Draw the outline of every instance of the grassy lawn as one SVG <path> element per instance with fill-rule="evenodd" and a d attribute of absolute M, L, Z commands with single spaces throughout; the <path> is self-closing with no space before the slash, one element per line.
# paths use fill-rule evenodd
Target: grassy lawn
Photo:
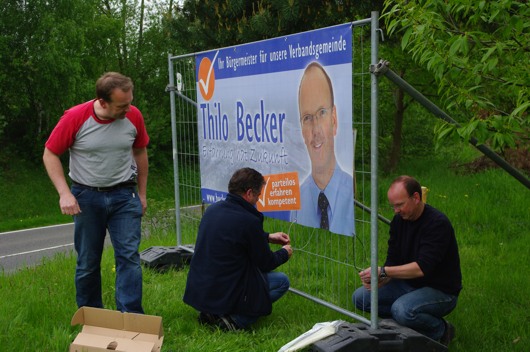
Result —
<path fill-rule="evenodd" d="M 72 217 L 67 217 L 62 215 L 59 207 L 59 198 L 56 191 L 48 177 L 42 164 L 37 166 L 34 164 L 23 161 L 19 161 L 0 168 L 0 195 L 2 195 L 2 202 L 0 202 L 0 232 L 29 228 L 40 226 L 57 224 L 61 223 L 72 222 Z"/>
<path fill-rule="evenodd" d="M 450 351 L 527 351 L 530 344 L 530 300 L 528 296 L 530 285 L 528 278 L 530 250 L 528 231 L 530 227 L 530 211 L 529 190 L 500 170 L 488 170 L 474 175 L 462 174 L 451 168 L 448 162 L 437 160 L 406 162 L 396 174 L 407 173 L 415 176 L 430 189 L 428 202 L 447 214 L 454 226 L 460 249 L 464 286 L 457 308 L 448 318 L 456 327 L 457 336 L 450 347 Z M 172 270 L 163 273 L 144 268 L 144 307 L 147 314 L 162 315 L 165 333 L 163 351 L 276 351 L 283 345 L 311 328 L 315 323 L 340 319 L 354 322 L 345 316 L 290 293 L 275 304 L 272 315 L 258 321 L 251 331 L 243 333 L 222 333 L 197 325 L 197 311 L 181 302 L 188 271 L 186 267 L 181 270 Z M 0 274 L 0 345 L 3 351 L 66 351 L 80 328 L 70 326 L 70 319 L 76 309 L 73 280 L 76 257 L 70 253 L 47 259 L 38 267 L 19 271 L 9 275 Z M 50 224 L 59 219 L 64 222 L 69 221 L 60 215 L 53 187 L 41 170 L 21 171 L 14 174 L 1 174 L 1 194 L 7 197 L 1 205 L 0 231 Z M 152 184 L 158 188 L 150 193 L 154 198 L 145 222 L 147 235 L 143 241 L 141 250 L 154 246 L 170 246 L 176 243 L 171 216 L 164 218 L 170 224 L 153 221 L 172 202 L 163 196 L 172 194 L 172 178 L 165 175 L 159 179 L 153 169 Z M 112 248 L 105 250 L 102 266 L 104 301 L 108 308 L 114 308 L 114 273 Z M 383 215 L 390 217 L 385 194 L 392 176 L 380 178 L 380 204 Z M 196 224 L 183 220 L 184 243 L 193 243 Z M 387 238 L 387 226 L 381 223 L 381 262 Z M 346 295 L 352 295 L 356 282 L 347 288 Z M 270 231 L 278 224 L 267 221 L 266 225 Z M 11 195 L 13 189 L 17 189 L 17 198 Z"/>

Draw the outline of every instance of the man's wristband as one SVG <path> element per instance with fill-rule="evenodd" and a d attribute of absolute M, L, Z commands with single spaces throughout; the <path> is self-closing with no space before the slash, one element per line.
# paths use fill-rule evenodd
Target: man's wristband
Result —
<path fill-rule="evenodd" d="M 385 272 L 385 268 L 386 267 L 382 266 L 380 271 L 379 278 L 383 279 L 387 277 L 386 270 Z"/>

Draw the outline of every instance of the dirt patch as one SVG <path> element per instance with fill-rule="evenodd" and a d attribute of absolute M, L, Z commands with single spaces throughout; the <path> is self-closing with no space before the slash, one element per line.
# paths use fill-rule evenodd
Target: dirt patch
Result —
<path fill-rule="evenodd" d="M 515 168 L 530 176 L 530 148 L 519 148 L 517 149 L 507 149 L 502 156 L 507 162 Z M 456 165 L 455 168 L 464 173 L 471 173 L 471 174 L 480 172 L 490 168 L 495 168 L 500 167 L 495 162 L 486 156 L 484 155 L 468 163 Z"/>

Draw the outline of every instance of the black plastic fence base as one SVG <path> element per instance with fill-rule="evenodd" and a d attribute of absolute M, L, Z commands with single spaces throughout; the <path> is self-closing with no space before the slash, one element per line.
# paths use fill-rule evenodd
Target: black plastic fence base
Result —
<path fill-rule="evenodd" d="M 150 247 L 140 253 L 140 259 L 142 264 L 147 267 L 162 271 L 167 270 L 171 268 L 178 269 L 189 263 L 193 254 L 193 245 L 184 245 L 182 246 L 172 246 L 168 247 L 160 246 L 156 246 Z M 185 248 L 189 248 L 191 250 L 186 250 Z"/>
<path fill-rule="evenodd" d="M 447 351 L 447 347 L 411 329 L 399 325 L 394 321 L 390 319 L 385 319 L 380 322 L 378 329 L 371 329 L 368 325 L 361 323 L 356 324 L 344 323 L 339 326 L 337 333 L 326 338 L 316 342 L 309 347 L 308 351 L 315 352 L 319 351 L 334 352 L 366 352 L 399 351 L 422 352 L 443 352 Z"/>

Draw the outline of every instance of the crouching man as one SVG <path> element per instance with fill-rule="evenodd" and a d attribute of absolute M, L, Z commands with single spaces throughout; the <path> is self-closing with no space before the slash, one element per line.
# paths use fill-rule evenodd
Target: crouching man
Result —
<path fill-rule="evenodd" d="M 384 265 L 378 269 L 378 303 L 379 315 L 384 318 L 393 318 L 397 323 L 415 330 L 446 345 L 451 341 L 455 333 L 454 327 L 442 317 L 451 312 L 456 306 L 459 293 L 462 287 L 462 277 L 457 243 L 452 225 L 444 214 L 422 201 L 422 193 L 420 183 L 410 176 L 401 176 L 393 181 L 387 193 L 389 202 L 395 213 L 390 225 L 390 234 L 386 261 Z M 360 271 L 362 286 L 355 291 L 353 300 L 357 308 L 366 311 L 371 311 L 370 290 L 372 286 L 370 268 Z"/>
<path fill-rule="evenodd" d="M 233 174 L 228 185 L 228 194 L 225 200 L 213 204 L 207 208 L 200 223 L 193 257 L 191 261 L 183 301 L 198 310 L 200 323 L 214 326 L 226 331 L 245 330 L 261 316 L 269 315 L 272 311 L 272 303 L 282 297 L 289 288 L 288 276 L 280 272 L 273 272 L 277 267 L 288 261 L 292 254 L 289 236 L 281 232 L 269 234 L 263 230 L 264 215 L 255 208 L 265 182 L 263 176 L 256 170 L 249 168 L 241 168 Z M 269 243 L 280 244 L 282 248 L 274 252 L 269 248 Z"/>

